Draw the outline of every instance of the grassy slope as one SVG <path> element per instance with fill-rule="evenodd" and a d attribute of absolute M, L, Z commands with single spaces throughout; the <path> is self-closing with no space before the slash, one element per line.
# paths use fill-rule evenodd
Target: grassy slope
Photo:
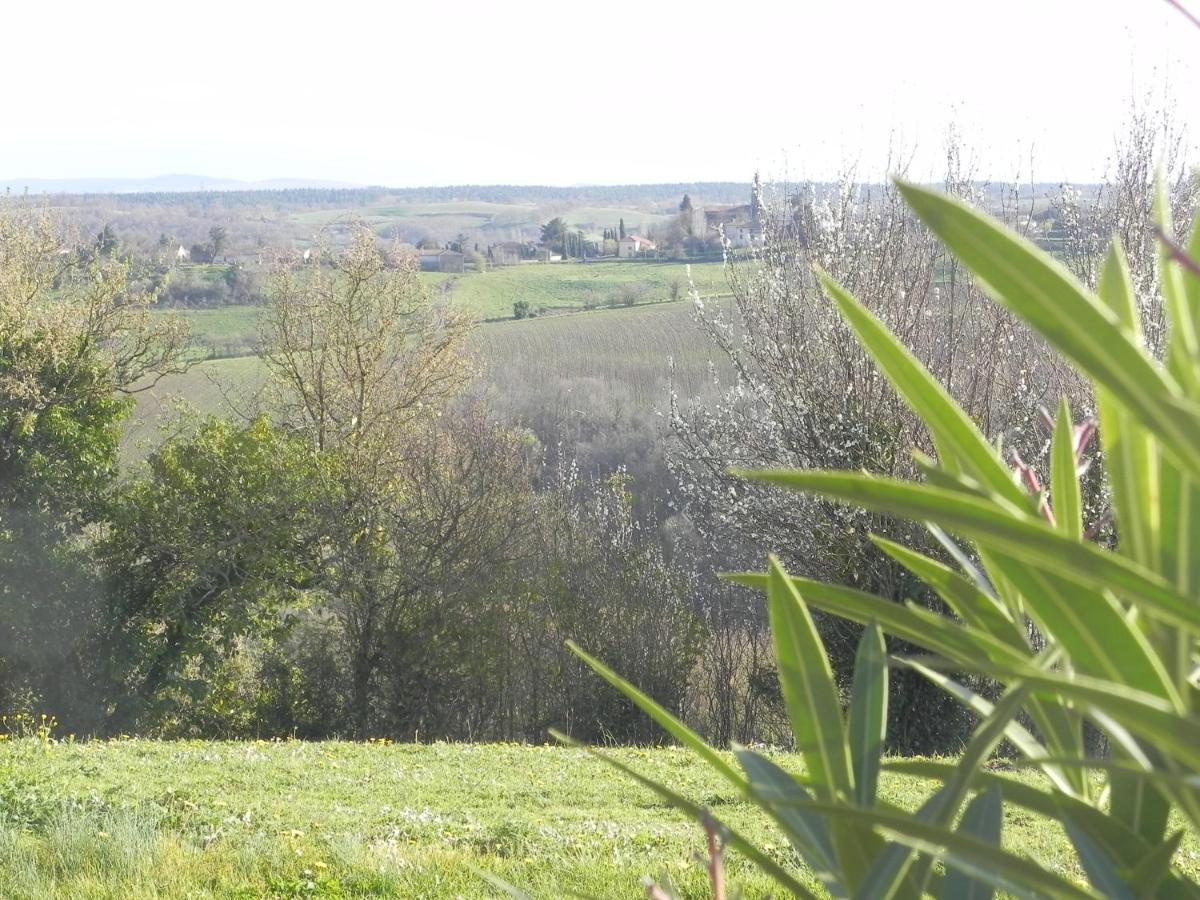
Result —
<path fill-rule="evenodd" d="M 341 743 L 237 743 L 128 741 L 48 745 L 26 740 L 0 748 L 0 890 L 6 898 L 115 898 L 361 896 L 438 898 L 498 896 L 467 868 L 475 864 L 528 888 L 538 897 L 563 896 L 563 887 L 604 898 L 640 896 L 639 876 L 667 871 L 689 897 L 703 897 L 701 873 L 691 857 L 703 847 L 699 830 L 647 792 L 578 750 L 501 745 L 378 746 Z M 629 750 L 615 755 L 695 798 L 785 862 L 792 859 L 782 839 L 682 750 Z M 1006 819 L 1005 843 L 1077 879 L 1066 841 L 1057 826 L 1016 812 Z M 883 794 L 895 804 L 914 809 L 928 787 L 917 781 L 885 776 Z M 768 882 L 734 857 L 729 872 L 750 898 L 768 896 Z M 1189 835 L 1180 859 L 1195 859 L 1196 840 Z M 63 801 L 76 804 L 71 814 L 56 812 Z M 795 768 L 795 757 L 777 757 L 782 766 Z"/>

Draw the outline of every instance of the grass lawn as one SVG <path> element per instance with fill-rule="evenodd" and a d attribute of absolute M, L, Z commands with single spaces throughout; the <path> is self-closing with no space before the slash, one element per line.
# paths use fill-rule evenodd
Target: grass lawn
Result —
<path fill-rule="evenodd" d="M 245 743 L 124 741 L 50 744 L 28 739 L 0 745 L 0 895 L 9 898 L 381 897 L 439 898 L 500 896 L 469 868 L 484 868 L 528 889 L 536 897 L 564 897 L 569 889 L 601 898 L 641 897 L 640 876 L 666 871 L 688 897 L 704 897 L 702 872 L 693 858 L 702 848 L 702 832 L 650 793 L 579 750 L 508 745 L 380 745 L 341 743 Z M 682 750 L 616 750 L 620 759 L 674 786 L 787 863 L 793 858 L 784 841 L 713 775 Z M 1007 814 L 1004 843 L 1075 879 L 1082 879 L 1059 826 L 1020 812 Z M 915 809 L 930 790 L 927 783 L 885 775 L 882 792 L 892 803 Z M 749 899 L 769 896 L 769 883 L 734 856 L 728 872 Z M 1198 842 L 1187 836 L 1180 857 L 1194 862 Z M 796 757 L 775 755 L 784 768 L 797 768 Z"/>

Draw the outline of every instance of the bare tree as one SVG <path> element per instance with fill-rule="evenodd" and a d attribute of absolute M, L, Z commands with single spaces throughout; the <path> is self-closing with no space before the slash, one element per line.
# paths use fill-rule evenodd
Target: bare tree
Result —
<path fill-rule="evenodd" d="M 413 474 L 422 470 L 430 452 L 438 452 L 429 437 L 440 415 L 465 387 L 471 372 L 465 344 L 471 320 L 453 308 L 433 305 L 419 282 L 412 259 L 385 257 L 370 230 L 359 226 L 344 253 L 324 253 L 320 265 L 305 267 L 290 259 L 279 263 L 271 283 L 263 330 L 264 360 L 271 374 L 276 406 L 285 425 L 305 435 L 326 460 L 321 516 L 327 537 L 326 575 L 321 585 L 348 641 L 352 670 L 352 702 L 355 733 L 366 734 L 372 680 L 379 666 L 382 641 L 413 594 L 410 547 L 395 540 L 397 512 L 412 500 Z"/>

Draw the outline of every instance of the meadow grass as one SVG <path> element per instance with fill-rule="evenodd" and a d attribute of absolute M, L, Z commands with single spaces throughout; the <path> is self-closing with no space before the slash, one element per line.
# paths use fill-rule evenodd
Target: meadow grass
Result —
<path fill-rule="evenodd" d="M 338 897 L 497 897 L 471 868 L 484 869 L 525 887 L 536 897 L 561 897 L 570 889 L 600 898 L 641 896 L 640 877 L 667 872 L 686 897 L 704 897 L 704 876 L 695 859 L 704 839 L 700 830 L 647 791 L 582 751 L 546 746 L 442 744 L 424 745 L 280 742 L 160 742 L 144 740 L 48 743 L 29 738 L 0 746 L 0 896 L 17 898 Z M 795 860 L 782 838 L 706 768 L 678 749 L 619 749 L 613 755 L 698 801 L 789 865 Z M 1059 826 L 1015 809 L 1005 811 L 1005 845 L 1073 878 L 1083 879 Z M 882 797 L 909 810 L 920 804 L 930 788 L 924 781 L 884 775 Z M 729 857 L 729 874 L 750 899 L 771 896 L 771 885 L 736 855 Z M 1185 866 L 1195 869 L 1198 844 L 1189 834 L 1180 853 Z M 783 768 L 799 770 L 795 756 L 772 753 Z"/>

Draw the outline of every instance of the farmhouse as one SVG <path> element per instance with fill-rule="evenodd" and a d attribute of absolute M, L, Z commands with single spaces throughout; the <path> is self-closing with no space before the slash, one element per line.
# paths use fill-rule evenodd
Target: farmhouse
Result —
<path fill-rule="evenodd" d="M 490 264 L 494 267 L 513 266 L 518 265 L 526 253 L 524 245 L 519 242 L 509 241 L 491 245 L 488 249 L 488 256 Z"/>
<path fill-rule="evenodd" d="M 463 253 L 449 250 L 424 249 L 419 252 L 419 262 L 421 270 L 452 273 L 461 273 L 465 271 L 465 258 Z"/>
<path fill-rule="evenodd" d="M 708 230 L 722 233 L 726 242 L 733 248 L 746 248 L 763 244 L 764 239 L 763 222 L 764 213 L 761 203 L 761 181 L 756 172 L 750 204 L 706 210 L 704 213 L 705 225 Z"/>
<path fill-rule="evenodd" d="M 650 251 L 656 249 L 655 243 L 645 238 L 635 235 L 630 235 L 619 240 L 618 245 L 618 257 L 623 258 L 632 258 L 643 252 Z"/>

